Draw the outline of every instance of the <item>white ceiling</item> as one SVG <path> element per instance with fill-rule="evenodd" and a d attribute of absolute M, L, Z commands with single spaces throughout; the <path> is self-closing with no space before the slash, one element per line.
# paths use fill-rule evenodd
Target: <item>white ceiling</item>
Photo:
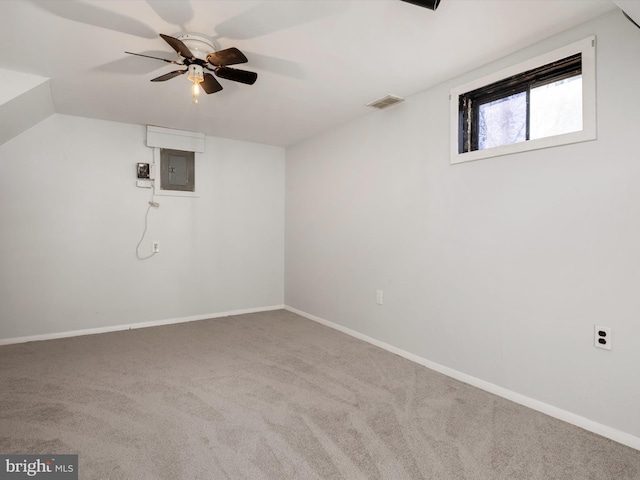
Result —
<path fill-rule="evenodd" d="M 366 104 L 389 93 L 406 97 L 617 8 L 612 0 L 443 0 L 435 12 L 399 0 L 169 1 L 146 0 L 104 1 L 0 1 L 0 69 L 50 78 L 55 112 L 143 125 L 149 124 L 201 132 L 209 135 L 286 146 L 372 111 Z M 176 36 L 186 31 L 206 34 L 222 49 L 234 46 L 246 53 L 250 63 L 237 67 L 258 72 L 257 84 L 249 86 L 221 79 L 224 91 L 202 97 L 198 105 L 192 105 L 188 80 L 183 76 L 165 82 L 149 83 L 150 79 L 179 67 L 158 61 L 124 54 L 125 50 L 173 59 L 178 58 L 157 33 Z"/>

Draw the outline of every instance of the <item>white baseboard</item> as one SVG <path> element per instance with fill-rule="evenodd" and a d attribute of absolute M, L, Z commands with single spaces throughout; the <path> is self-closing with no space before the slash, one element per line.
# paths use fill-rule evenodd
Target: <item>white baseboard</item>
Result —
<path fill-rule="evenodd" d="M 253 313 L 283 309 L 285 305 L 276 305 L 264 307 L 237 310 L 184 317 L 142 322 L 120 325 L 77 330 L 29 336 L 0 339 L 0 346 L 4 345 L 55 339 L 86 335 L 90 335 L 118 331 L 182 323 L 223 317 Z"/>
<path fill-rule="evenodd" d="M 375 339 L 351 329 L 289 306 L 285 305 L 285 309 L 306 318 L 344 333 L 393 353 L 416 363 L 460 381 L 527 407 L 627 446 L 640 451 L 640 438 L 605 425 L 596 422 L 576 414 L 507 389 L 486 381 L 439 364 Z"/>

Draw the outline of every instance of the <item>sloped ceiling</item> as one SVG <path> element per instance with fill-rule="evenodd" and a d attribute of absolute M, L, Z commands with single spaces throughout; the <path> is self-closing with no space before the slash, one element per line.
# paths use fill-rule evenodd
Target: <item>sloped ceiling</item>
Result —
<path fill-rule="evenodd" d="M 640 25 L 640 2 L 637 0 L 614 0 L 614 2 L 636 25 Z"/>
<path fill-rule="evenodd" d="M 0 2 L 0 69 L 51 80 L 34 85 L 34 99 L 23 98 L 20 108 L 33 109 L 35 121 L 48 111 L 38 107 L 49 84 L 54 112 L 144 125 L 149 124 L 201 132 L 210 135 L 282 146 L 289 145 L 372 111 L 364 105 L 389 93 L 405 97 L 617 8 L 612 0 L 443 0 L 435 12 L 399 0 L 167 1 L 106 1 L 4 0 Z M 191 103 L 189 81 L 181 76 L 166 82 L 149 83 L 149 79 L 178 68 L 163 62 L 124 54 L 125 50 L 177 60 L 177 56 L 157 33 L 175 36 L 187 31 L 210 36 L 219 49 L 235 46 L 244 52 L 250 61 L 241 67 L 258 72 L 259 78 L 253 87 L 220 79 L 225 90 L 202 98 L 197 106 Z M 0 108 L 0 126 L 30 124 L 15 116 L 16 104 L 11 108 Z M 14 99 L 28 94 L 14 92 Z"/>
<path fill-rule="evenodd" d="M 0 145 L 17 135 L 25 131 L 53 113 L 54 109 L 49 79 L 41 76 L 1 69 L 0 71 Z"/>

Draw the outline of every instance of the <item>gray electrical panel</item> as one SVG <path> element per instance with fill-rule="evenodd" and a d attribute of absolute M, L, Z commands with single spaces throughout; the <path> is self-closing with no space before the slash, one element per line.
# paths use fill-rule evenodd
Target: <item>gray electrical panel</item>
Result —
<path fill-rule="evenodd" d="M 160 186 L 161 190 L 169 190 L 195 192 L 195 171 L 194 152 L 168 149 L 160 149 L 160 173 L 161 177 Z"/>

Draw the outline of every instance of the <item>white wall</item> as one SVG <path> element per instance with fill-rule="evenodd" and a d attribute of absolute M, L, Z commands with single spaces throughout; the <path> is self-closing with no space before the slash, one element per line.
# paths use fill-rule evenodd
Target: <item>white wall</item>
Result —
<path fill-rule="evenodd" d="M 135 187 L 135 163 L 152 161 L 152 149 L 145 146 L 146 127 L 59 115 L 53 115 L 0 147 L 0 339 L 106 327 L 281 305 L 283 300 L 284 190 L 284 148 L 207 137 L 196 178 L 200 198 L 155 197 L 161 206 L 149 214 L 149 231 L 141 253 L 149 254 L 152 240 L 161 241 L 161 253 L 143 262 L 135 257 L 135 247 L 141 237 L 150 190 Z"/>
<path fill-rule="evenodd" d="M 428 360 L 636 437 L 640 436 L 640 225 L 640 156 L 637 144 L 640 106 L 640 32 L 617 11 L 471 73 L 408 98 L 406 102 L 385 111 L 377 111 L 323 135 L 288 148 L 286 178 L 285 303 L 291 307 L 342 326 Z M 449 89 L 474 78 L 591 35 L 597 35 L 598 140 L 456 165 L 449 165 Z M 594 323 L 613 328 L 613 350 L 609 352 L 592 347 Z M 384 290 L 384 306 L 375 305 L 375 289 Z"/>

